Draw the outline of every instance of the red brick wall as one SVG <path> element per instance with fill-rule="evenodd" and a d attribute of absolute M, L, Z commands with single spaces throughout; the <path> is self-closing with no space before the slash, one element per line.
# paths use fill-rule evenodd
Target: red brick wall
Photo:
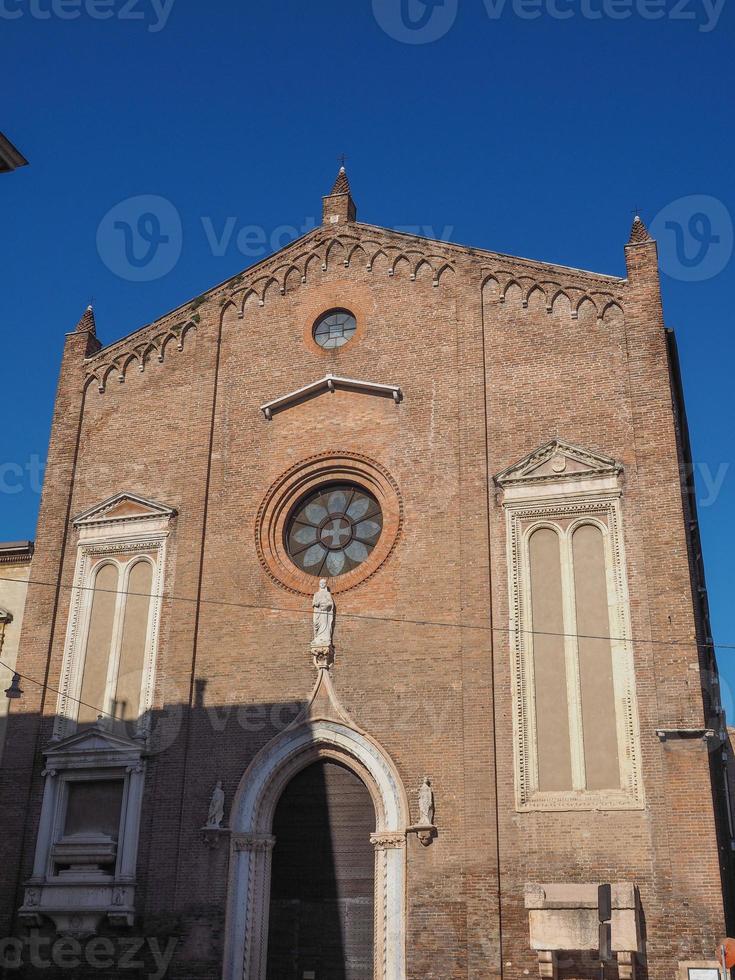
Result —
<path fill-rule="evenodd" d="M 131 490 L 177 508 L 166 576 L 162 621 L 155 709 L 194 708 L 172 713 L 170 747 L 150 759 L 140 847 L 139 934 L 165 928 L 184 932 L 170 976 L 219 976 L 226 886 L 226 848 L 208 850 L 200 832 L 215 778 L 223 778 L 228 805 L 253 754 L 275 734 L 271 708 L 306 700 L 315 678 L 309 655 L 310 601 L 277 585 L 259 562 L 253 539 L 258 508 L 272 483 L 295 462 L 328 450 L 365 454 L 389 471 L 399 487 L 405 519 L 395 551 L 373 577 L 338 597 L 336 689 L 352 716 L 393 757 L 413 803 L 423 775 L 433 777 L 439 835 L 428 849 L 408 837 L 408 972 L 412 980 L 491 977 L 536 974 L 522 894 L 525 882 L 629 880 L 639 884 L 646 921 L 648 975 L 671 979 L 679 959 L 707 958 L 724 927 L 707 753 L 701 742 L 659 743 L 655 728 L 704 724 L 667 356 L 652 243 L 629 248 L 629 282 L 425 242 L 408 242 L 412 262 L 388 269 L 406 238 L 353 224 L 339 235 L 366 244 L 345 267 L 346 248 L 327 248 L 329 229 L 319 229 L 255 271 L 214 291 L 195 309 L 196 328 L 140 370 L 129 364 L 121 385 L 112 371 L 101 394 L 84 376 L 134 348 L 125 340 L 83 364 L 85 337 L 72 336 L 65 351 L 32 579 L 61 582 L 62 588 L 31 587 L 19 669 L 58 688 L 76 546 L 68 518 L 120 490 Z M 644 811 L 519 814 L 515 812 L 505 517 L 493 493 L 492 475 L 554 437 L 615 457 L 625 465 L 624 513 L 646 804 Z M 21 882 L 30 872 L 42 785 L 39 748 L 45 744 L 57 696 L 42 698 L 29 686 L 9 739 L 0 792 L 7 808 L 0 850 L 5 875 L 0 893 L 3 930 L 16 931 Z M 403 402 L 341 391 L 316 397 L 264 421 L 258 406 L 329 372 L 403 387 Z M 309 338 L 315 315 L 336 304 L 355 310 L 359 335 L 335 354 L 319 350 Z M 578 316 L 546 310 L 560 284 L 574 299 L 592 293 L 598 314 Z M 192 317 L 186 306 L 141 332 L 140 340 Z M 500 303 L 489 274 L 501 283 L 518 276 L 523 290 Z M 242 707 L 265 706 L 266 723 L 243 724 Z M 410 278 L 421 254 L 432 254 L 434 274 L 449 261 L 436 286 L 427 265 Z M 280 280 L 292 261 L 298 270 L 265 290 L 264 271 Z M 613 298 L 624 307 L 624 318 L 613 308 L 598 316 Z M 692 646 L 666 646 L 671 637 L 692 639 Z M 242 319 L 237 309 L 252 286 Z M 464 623 L 464 629 L 425 624 Z M 545 292 L 528 295 L 533 281 Z"/>

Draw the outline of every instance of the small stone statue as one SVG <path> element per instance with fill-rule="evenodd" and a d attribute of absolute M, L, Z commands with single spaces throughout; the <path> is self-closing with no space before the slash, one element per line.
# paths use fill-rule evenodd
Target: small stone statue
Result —
<path fill-rule="evenodd" d="M 334 627 L 335 604 L 326 579 L 320 579 L 319 589 L 314 596 L 312 604 L 313 610 L 313 634 L 312 647 L 322 648 L 331 647 Z"/>
<path fill-rule="evenodd" d="M 224 811 L 225 795 L 222 786 L 222 781 L 218 779 L 211 798 L 207 820 L 206 827 L 213 829 L 221 829 L 222 822 L 224 815 Z"/>
<path fill-rule="evenodd" d="M 433 826 L 435 808 L 434 805 L 434 796 L 429 777 L 425 777 L 419 792 L 419 824 L 425 826 L 429 827 Z"/>

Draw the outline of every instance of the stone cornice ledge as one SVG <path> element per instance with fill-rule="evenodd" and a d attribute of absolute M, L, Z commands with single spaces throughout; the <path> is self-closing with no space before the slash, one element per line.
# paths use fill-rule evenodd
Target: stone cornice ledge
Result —
<path fill-rule="evenodd" d="M 338 389 L 357 391 L 382 396 L 390 396 L 398 404 L 403 398 L 402 389 L 398 386 L 336 376 L 328 373 L 324 378 L 296 390 L 288 393 L 261 406 L 260 410 L 266 420 L 271 420 L 274 413 L 302 400 L 327 391 L 333 392 Z"/>
<path fill-rule="evenodd" d="M 706 728 L 685 728 L 656 728 L 656 734 L 660 741 L 681 740 L 692 739 L 707 742 L 715 739 L 717 734 L 714 729 Z"/>

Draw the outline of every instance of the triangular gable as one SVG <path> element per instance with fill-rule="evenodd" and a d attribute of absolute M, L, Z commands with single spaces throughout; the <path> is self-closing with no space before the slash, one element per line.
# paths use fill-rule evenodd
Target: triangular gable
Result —
<path fill-rule="evenodd" d="M 604 476 L 617 476 L 622 472 L 623 466 L 608 456 L 574 446 L 559 439 L 556 439 L 541 447 L 497 475 L 494 481 L 501 487 L 545 482 L 574 481 Z"/>
<path fill-rule="evenodd" d="M 80 528 L 126 521 L 140 521 L 148 519 L 170 518 L 176 515 L 175 509 L 130 492 L 121 492 L 90 508 L 79 515 L 72 521 L 75 527 Z"/>
<path fill-rule="evenodd" d="M 86 761 L 98 760 L 98 764 L 112 758 L 117 760 L 121 757 L 139 758 L 143 751 L 142 743 L 111 731 L 104 724 L 98 721 L 95 725 L 82 729 L 53 744 L 43 751 L 47 761 L 47 768 L 51 769 L 55 766 L 73 765 Z"/>

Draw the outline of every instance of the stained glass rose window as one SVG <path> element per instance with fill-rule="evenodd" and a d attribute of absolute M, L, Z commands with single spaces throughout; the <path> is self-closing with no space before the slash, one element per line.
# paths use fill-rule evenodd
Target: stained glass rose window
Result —
<path fill-rule="evenodd" d="M 323 575 L 338 576 L 349 572 L 367 559 L 379 539 L 383 525 L 382 509 L 373 495 L 357 485 L 345 484 L 331 484 L 313 491 L 296 504 L 286 525 L 286 548 L 291 559 L 297 567 L 308 574 L 318 577 Z"/>

